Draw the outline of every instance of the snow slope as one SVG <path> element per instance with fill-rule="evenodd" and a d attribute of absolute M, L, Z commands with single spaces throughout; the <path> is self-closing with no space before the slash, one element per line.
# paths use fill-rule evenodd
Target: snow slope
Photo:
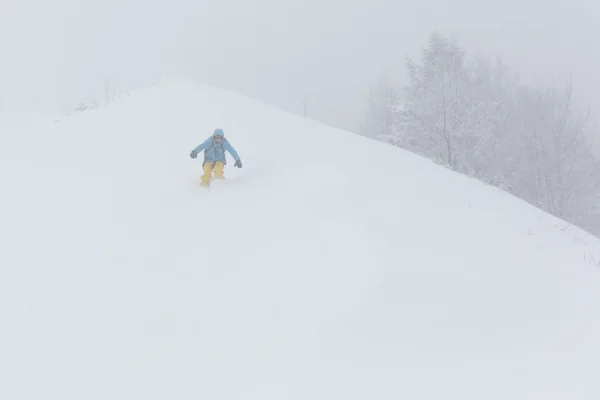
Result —
<path fill-rule="evenodd" d="M 1 124 L 0 175 L 3 184 L 0 212 L 0 398 L 9 400 L 254 399 L 325 399 L 596 400 L 600 398 L 600 271 L 600 241 L 511 196 L 401 150 L 279 111 L 237 94 L 168 79 L 156 87 L 133 93 L 108 106 L 33 127 Z M 220 126 L 242 157 L 244 169 L 226 168 L 227 182 L 217 182 L 210 192 L 199 187 L 200 160 L 189 159 L 189 151 Z"/>

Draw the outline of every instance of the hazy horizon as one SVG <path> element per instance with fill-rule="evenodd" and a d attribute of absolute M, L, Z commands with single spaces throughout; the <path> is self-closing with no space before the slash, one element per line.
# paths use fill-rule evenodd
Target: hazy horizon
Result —
<path fill-rule="evenodd" d="M 185 75 L 203 83 L 234 90 L 296 113 L 302 113 L 302 99 L 308 94 L 308 113 L 310 117 L 347 129 L 356 130 L 364 111 L 364 101 L 370 86 L 384 68 L 399 68 L 402 75 L 404 56 L 416 56 L 433 29 L 455 37 L 470 56 L 480 51 L 491 57 L 499 57 L 525 80 L 563 82 L 572 75 L 577 102 L 591 106 L 595 117 L 600 116 L 600 102 L 594 97 L 600 86 L 596 73 L 600 68 L 600 46 L 592 39 L 600 36 L 600 27 L 595 22 L 600 7 L 588 1 L 578 0 L 567 5 L 537 1 L 516 1 L 488 4 L 472 0 L 461 0 L 451 3 L 432 0 L 420 2 L 313 0 L 299 2 L 275 0 L 239 1 L 202 1 L 176 0 L 150 3 L 139 0 L 109 0 L 102 3 L 72 0 L 42 1 L 4 0 L 0 23 L 0 45 L 4 50 L 0 73 L 0 109 L 28 109 L 32 107 L 62 111 L 93 99 L 102 99 L 105 79 L 113 81 L 120 92 L 154 84 L 164 75 Z"/>

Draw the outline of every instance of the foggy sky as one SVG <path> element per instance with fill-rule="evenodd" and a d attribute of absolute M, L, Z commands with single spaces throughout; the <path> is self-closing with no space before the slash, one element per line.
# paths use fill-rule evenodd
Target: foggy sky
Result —
<path fill-rule="evenodd" d="M 600 6 L 591 0 L 575 0 L 570 2 L 515 0 L 494 1 L 470 0 L 421 0 L 417 1 L 367 0 L 224 0 L 220 1 L 192 0 L 0 0 L 0 109 L 30 107 L 64 110 L 79 102 L 102 98 L 105 77 L 115 82 L 119 91 L 152 85 L 164 74 L 187 74 L 202 82 L 238 91 L 297 113 L 302 113 L 302 98 L 308 93 L 308 116 L 349 129 L 356 129 L 363 112 L 363 102 L 369 87 L 383 67 L 402 68 L 403 57 L 416 55 L 433 29 L 457 38 L 470 54 L 479 51 L 494 57 L 499 56 L 525 79 L 542 82 L 547 79 L 564 80 L 572 75 L 578 101 L 592 105 L 595 116 L 600 116 L 600 103 L 595 94 L 600 91 L 600 23 Z"/>

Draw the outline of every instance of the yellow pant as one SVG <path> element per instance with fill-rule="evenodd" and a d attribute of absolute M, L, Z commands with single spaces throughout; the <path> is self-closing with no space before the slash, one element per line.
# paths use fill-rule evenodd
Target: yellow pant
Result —
<path fill-rule="evenodd" d="M 219 161 L 215 162 L 208 162 L 204 163 L 203 168 L 203 174 L 201 177 L 201 186 L 207 186 L 210 182 L 212 173 L 214 172 L 215 178 L 220 179 L 224 179 L 224 164 Z"/>

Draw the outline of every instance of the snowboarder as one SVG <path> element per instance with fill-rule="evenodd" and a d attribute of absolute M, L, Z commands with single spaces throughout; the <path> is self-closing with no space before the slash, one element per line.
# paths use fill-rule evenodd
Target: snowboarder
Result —
<path fill-rule="evenodd" d="M 211 136 L 193 150 L 190 155 L 191 158 L 195 159 L 200 151 L 204 150 L 203 173 L 201 177 L 201 186 L 208 186 L 211 180 L 211 176 L 214 171 L 215 179 L 224 179 L 224 167 L 226 164 L 226 160 L 225 151 L 227 151 L 232 155 L 235 160 L 234 167 L 242 168 L 242 163 L 238 154 L 234 148 L 230 144 L 228 140 L 224 136 L 223 130 L 217 128 Z"/>

